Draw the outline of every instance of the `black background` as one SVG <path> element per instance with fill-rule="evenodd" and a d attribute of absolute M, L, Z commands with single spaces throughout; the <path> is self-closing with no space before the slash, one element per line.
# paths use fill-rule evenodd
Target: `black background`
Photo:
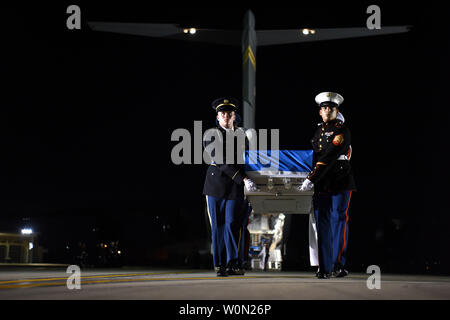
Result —
<path fill-rule="evenodd" d="M 193 133 L 194 120 L 203 120 L 204 130 L 214 124 L 214 114 L 210 106 L 211 100 L 228 95 L 241 98 L 241 48 L 94 32 L 89 29 L 87 21 L 176 23 L 208 28 L 241 29 L 244 12 L 250 8 L 256 15 L 256 29 L 320 28 L 366 26 L 368 4 L 331 6 L 321 4 L 297 6 L 286 4 L 275 7 L 250 6 L 232 7 L 114 5 L 77 2 L 54 5 L 3 7 L 1 18 L 2 55 L 1 59 L 2 81 L 0 117 L 1 171 L 0 232 L 18 232 L 24 225 L 31 225 L 39 237 L 39 243 L 48 249 L 45 260 L 49 262 L 70 262 L 78 242 L 120 241 L 126 265 L 210 266 L 193 253 L 209 246 L 202 193 L 205 165 L 173 165 L 169 154 L 176 143 L 170 140 L 173 129 L 184 128 Z M 364 270 L 368 265 L 376 264 L 391 272 L 449 273 L 450 261 L 447 248 L 449 243 L 447 134 L 449 121 L 447 77 L 449 69 L 448 28 L 441 16 L 446 12 L 430 3 L 425 6 L 401 3 L 394 5 L 380 4 L 382 25 L 413 25 L 412 31 L 405 34 L 257 48 L 257 128 L 279 128 L 281 149 L 311 149 L 309 141 L 319 120 L 313 97 L 321 91 L 336 91 L 344 96 L 343 114 L 352 133 L 353 165 L 358 187 L 352 197 L 349 243 L 349 262 L 353 270 Z M 286 240 L 286 269 L 308 268 L 307 216 L 289 216 L 290 226 Z M 83 21 L 81 30 L 68 30 L 66 9 L 69 4 L 79 4 Z"/>

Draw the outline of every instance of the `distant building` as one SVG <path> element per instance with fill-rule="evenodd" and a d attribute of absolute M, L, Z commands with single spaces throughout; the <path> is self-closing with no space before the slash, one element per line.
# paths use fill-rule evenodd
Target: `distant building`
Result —
<path fill-rule="evenodd" d="M 24 263 L 41 262 L 42 254 L 40 248 L 36 245 L 35 240 L 36 234 L 29 234 L 0 233 L 0 263 Z"/>

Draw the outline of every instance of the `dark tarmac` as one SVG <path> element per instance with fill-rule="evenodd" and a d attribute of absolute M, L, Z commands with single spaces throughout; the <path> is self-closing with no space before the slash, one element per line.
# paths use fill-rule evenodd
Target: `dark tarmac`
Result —
<path fill-rule="evenodd" d="M 369 289 L 367 283 L 370 274 L 352 273 L 344 278 L 317 279 L 311 272 L 248 272 L 243 276 L 217 277 L 212 270 L 164 270 L 127 268 L 109 269 L 81 269 L 80 289 L 69 289 L 67 285 L 68 274 L 65 268 L 9 268 L 0 268 L 0 300 L 446 300 L 450 299 L 450 277 L 445 276 L 381 274 L 381 289 Z"/>

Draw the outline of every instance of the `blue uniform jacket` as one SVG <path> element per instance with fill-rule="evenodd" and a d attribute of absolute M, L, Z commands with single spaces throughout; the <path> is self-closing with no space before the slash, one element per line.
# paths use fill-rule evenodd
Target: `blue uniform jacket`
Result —
<path fill-rule="evenodd" d="M 212 163 L 207 169 L 203 191 L 204 195 L 212 196 L 217 198 L 232 199 L 244 198 L 244 185 L 243 180 L 246 176 L 244 168 L 244 164 L 238 164 L 238 157 L 242 158 L 244 154 L 237 154 L 238 148 L 237 144 L 238 138 L 233 138 L 235 139 L 234 143 L 233 158 L 235 160 L 233 164 L 227 164 L 225 160 L 226 158 L 226 143 L 223 144 L 223 163 Z M 216 127 L 222 134 L 225 141 L 226 131 L 221 126 Z M 204 141 L 204 147 L 208 146 L 213 141 Z M 248 141 L 246 138 L 244 148 L 248 150 Z"/>

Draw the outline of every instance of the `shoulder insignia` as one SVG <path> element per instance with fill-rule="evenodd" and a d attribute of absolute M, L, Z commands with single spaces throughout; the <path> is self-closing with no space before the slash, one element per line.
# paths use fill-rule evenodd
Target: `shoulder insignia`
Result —
<path fill-rule="evenodd" d="M 339 134 L 335 136 L 332 142 L 334 146 L 339 146 L 344 142 L 344 138 L 343 134 Z"/>

